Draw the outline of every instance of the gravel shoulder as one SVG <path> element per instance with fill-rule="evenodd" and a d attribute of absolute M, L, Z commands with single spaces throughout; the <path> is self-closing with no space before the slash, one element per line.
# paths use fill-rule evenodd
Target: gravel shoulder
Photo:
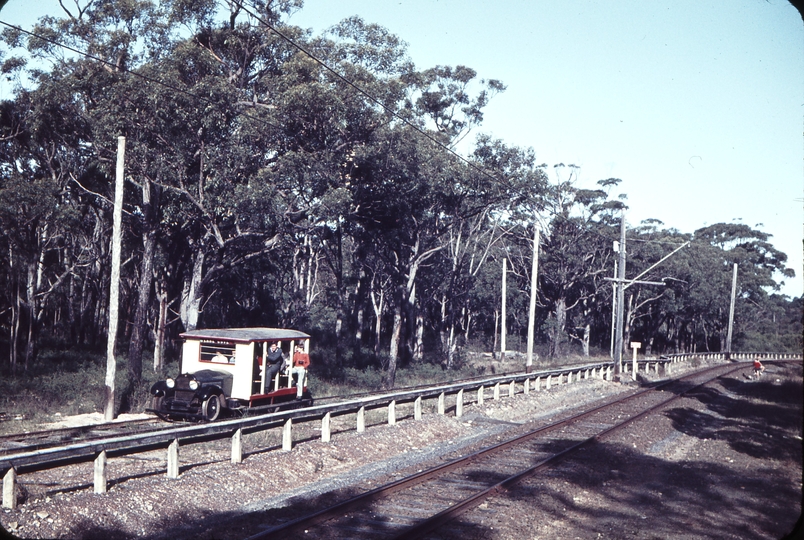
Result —
<path fill-rule="evenodd" d="M 228 441 L 189 445 L 179 452 L 184 466 L 178 479 L 167 480 L 164 450 L 110 459 L 108 467 L 112 480 L 108 494 L 92 494 L 92 463 L 19 476 L 26 500 L 17 509 L 0 512 L 0 526 L 19 538 L 167 538 L 238 539 L 442 461 L 511 436 L 527 422 L 546 423 L 583 404 L 632 390 L 634 386 L 592 379 L 540 391 L 492 400 L 487 395 L 485 405 L 465 404 L 463 418 L 455 418 L 447 400 L 448 415 L 434 414 L 435 403 L 426 402 L 424 417 L 413 421 L 412 408 L 398 407 L 398 424 L 388 427 L 383 410 L 368 412 L 366 433 L 355 433 L 354 415 L 332 418 L 332 443 L 321 443 L 318 422 L 294 425 L 294 450 L 281 452 L 280 428 L 244 436 L 245 459 L 241 465 L 230 464 Z M 792 527 L 801 510 L 802 367 L 782 369 L 771 365 L 763 381 L 747 383 L 735 378 L 663 412 L 658 421 L 642 422 L 617 439 L 606 440 L 583 458 L 570 461 L 462 519 L 463 538 L 779 538 Z M 728 532 L 735 520 L 740 521 L 733 535 Z"/>

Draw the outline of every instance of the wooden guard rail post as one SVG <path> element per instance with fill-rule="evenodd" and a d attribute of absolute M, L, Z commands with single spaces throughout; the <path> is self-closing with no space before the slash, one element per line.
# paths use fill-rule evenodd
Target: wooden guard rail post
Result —
<path fill-rule="evenodd" d="M 3 481 L 3 507 L 9 509 L 15 509 L 17 505 L 16 488 L 16 470 L 12 467 L 5 473 Z"/>

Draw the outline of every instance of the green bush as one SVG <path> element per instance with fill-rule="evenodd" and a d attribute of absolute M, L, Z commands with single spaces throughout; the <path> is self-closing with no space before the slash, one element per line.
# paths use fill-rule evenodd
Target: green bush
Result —
<path fill-rule="evenodd" d="M 33 424 L 52 421 L 51 416 L 57 413 L 66 416 L 98 412 L 102 412 L 104 408 L 106 367 L 105 354 L 71 350 L 64 351 L 42 350 L 38 359 L 27 371 L 16 373 L 4 373 L 0 380 L 0 411 L 7 418 L 21 418 Z M 115 383 L 116 411 L 120 411 L 123 400 L 127 397 L 124 412 L 143 412 L 150 400 L 149 386 L 164 376 L 154 373 L 145 357 L 141 383 L 126 394 L 128 383 L 127 361 L 119 356 L 117 360 Z M 20 422 L 2 422 L 0 427 L 1 432 L 20 431 Z M 176 372 L 176 364 L 168 364 L 167 372 Z"/>

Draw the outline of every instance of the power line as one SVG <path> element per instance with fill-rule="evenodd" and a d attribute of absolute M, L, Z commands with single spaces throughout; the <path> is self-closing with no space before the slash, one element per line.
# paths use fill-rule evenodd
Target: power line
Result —
<path fill-rule="evenodd" d="M 152 83 L 162 86 L 175 92 L 180 93 L 200 101 L 208 105 L 217 105 L 214 101 L 208 98 L 193 93 L 187 90 L 158 79 L 121 67 L 113 63 L 65 44 L 32 32 L 11 24 L 4 21 L 0 20 L 0 24 L 28 35 L 35 38 L 57 46 L 110 67 L 116 71 L 128 74 L 146 81 Z M 262 122 L 272 127 L 277 128 L 281 127 L 263 118 L 251 115 L 247 113 L 241 113 L 245 117 Z"/>
<path fill-rule="evenodd" d="M 483 175 L 493 180 L 499 180 L 497 177 L 482 169 L 447 146 L 409 120 L 401 116 L 367 91 L 351 81 L 331 67 L 327 63 L 283 33 L 274 25 L 266 21 L 253 11 L 244 5 L 238 0 L 230 0 L 234 4 L 256 19 L 289 44 L 309 57 L 327 71 L 380 107 L 395 118 L 399 120 L 442 149 L 455 157 Z"/>
<path fill-rule="evenodd" d="M 482 169 L 447 146 L 409 120 L 401 116 L 374 96 L 339 73 L 325 62 L 301 45 L 237 0 L 232 0 L 234 4 L 264 25 L 292 46 L 313 60 L 333 75 L 394 117 L 433 143 L 438 147 L 455 157 L 479 173 L 493 180 L 498 180 L 497 177 Z M 161 80 L 124 68 L 104 59 L 85 52 L 50 38 L 40 35 L 4 21 L 0 20 L 0 24 L 74 53 L 112 68 L 116 71 L 126 73 L 139 78 L 150 83 L 156 84 L 198 100 L 209 105 L 216 105 L 212 100 Z M 247 113 L 241 113 L 245 117 L 259 121 L 275 128 L 281 127 L 263 118 L 254 116 Z"/>

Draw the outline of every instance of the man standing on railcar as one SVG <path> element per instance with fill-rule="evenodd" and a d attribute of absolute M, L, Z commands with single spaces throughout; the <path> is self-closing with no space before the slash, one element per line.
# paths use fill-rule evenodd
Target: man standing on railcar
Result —
<path fill-rule="evenodd" d="M 271 380 L 283 369 L 285 362 L 282 351 L 277 342 L 271 343 L 269 351 L 266 358 L 267 367 L 266 378 L 266 388 Z"/>
<path fill-rule="evenodd" d="M 297 376 L 297 380 L 296 384 L 297 392 L 296 399 L 298 400 L 302 398 L 305 376 L 306 378 L 306 371 L 310 364 L 309 355 L 304 351 L 304 347 L 300 344 L 296 344 L 295 351 L 292 361 L 293 365 L 291 369 L 291 376 Z"/>

